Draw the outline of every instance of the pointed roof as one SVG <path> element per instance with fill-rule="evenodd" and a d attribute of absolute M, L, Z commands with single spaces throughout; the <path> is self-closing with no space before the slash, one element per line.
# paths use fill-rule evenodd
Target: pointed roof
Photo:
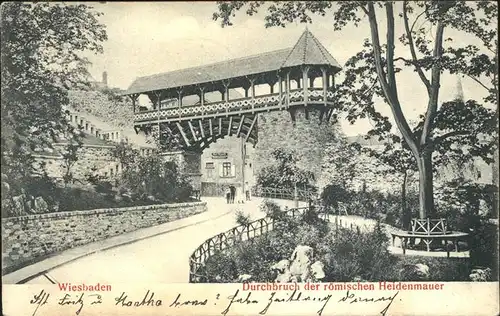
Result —
<path fill-rule="evenodd" d="M 457 76 L 456 90 L 455 92 L 454 101 L 464 101 L 464 96 L 463 89 L 460 76 Z"/>
<path fill-rule="evenodd" d="M 339 64 L 319 41 L 318 41 L 307 28 L 293 48 L 287 48 L 245 57 L 233 59 L 206 65 L 193 67 L 137 78 L 123 95 L 141 93 L 158 90 L 176 88 L 190 85 L 206 83 L 274 71 L 284 68 L 302 65 L 327 65 L 336 68 L 340 71 L 341 68 Z"/>
<path fill-rule="evenodd" d="M 337 61 L 335 59 L 310 31 L 306 27 L 306 29 L 288 55 L 282 66 L 283 68 L 304 65 L 328 65 L 341 68 Z"/>

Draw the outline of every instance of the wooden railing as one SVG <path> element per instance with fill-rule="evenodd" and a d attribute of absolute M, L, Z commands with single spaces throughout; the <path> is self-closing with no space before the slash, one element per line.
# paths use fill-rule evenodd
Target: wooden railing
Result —
<path fill-rule="evenodd" d="M 206 103 L 202 106 L 200 104 L 178 107 L 170 107 L 138 112 L 134 114 L 134 122 L 140 122 L 160 119 L 171 120 L 176 120 L 182 117 L 203 116 L 207 116 L 225 115 L 232 112 L 260 112 L 275 109 L 280 109 L 286 106 L 286 98 L 287 94 L 285 91 L 281 96 L 277 93 L 263 95 L 252 98 L 240 98 L 235 100 Z M 334 99 L 334 95 L 332 91 L 328 91 L 325 100 L 322 89 L 310 88 L 308 95 L 308 102 L 316 102 L 325 103 L 330 106 L 333 106 Z M 304 101 L 304 93 L 303 89 L 294 89 L 289 92 L 289 102 L 288 106 L 301 105 Z"/>
<path fill-rule="evenodd" d="M 252 196 L 267 198 L 281 199 L 294 200 L 295 198 L 295 191 L 292 189 L 282 188 L 260 187 L 253 187 L 251 190 Z M 297 189 L 297 200 L 307 202 L 312 199 L 313 201 L 317 199 L 317 192 L 312 190 Z"/>
<path fill-rule="evenodd" d="M 240 242 L 249 240 L 262 235 L 274 229 L 284 222 L 278 219 L 269 217 L 265 217 L 254 221 L 246 225 L 239 225 L 225 232 L 219 234 L 208 239 L 194 251 L 190 258 L 190 282 L 195 282 L 203 279 L 205 277 L 198 274 L 199 268 L 205 263 L 207 259 L 218 251 L 222 251 Z M 303 215 L 310 207 L 303 207 L 301 208 L 295 208 L 284 211 L 284 216 L 288 216 L 293 218 L 297 218 Z"/>
<path fill-rule="evenodd" d="M 246 225 L 239 225 L 225 232 L 219 234 L 208 239 L 196 249 L 190 257 L 190 272 L 189 283 L 203 282 L 207 276 L 199 274 L 199 269 L 203 266 L 208 259 L 217 252 L 225 250 L 243 241 L 251 240 L 277 228 L 285 222 L 277 218 L 265 217 L 254 221 Z M 334 216 L 334 220 L 330 220 L 330 215 L 319 208 L 315 213 L 319 218 L 332 223 L 334 231 L 338 232 L 340 228 L 355 230 L 359 235 L 363 228 L 351 222 L 343 220 L 338 216 Z M 300 208 L 294 208 L 284 211 L 283 216 L 298 218 L 304 215 L 305 212 L 308 211 L 309 207 L 302 207 Z"/>

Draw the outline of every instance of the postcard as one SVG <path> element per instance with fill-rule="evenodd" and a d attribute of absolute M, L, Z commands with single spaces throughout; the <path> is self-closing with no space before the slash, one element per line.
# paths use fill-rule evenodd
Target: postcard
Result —
<path fill-rule="evenodd" d="M 2 4 L 2 100 L 1 199 L 3 315 L 228 315 L 499 315 L 498 266 L 498 6 L 497 2 L 441 1 L 337 1 L 101 2 L 10 2 Z"/>

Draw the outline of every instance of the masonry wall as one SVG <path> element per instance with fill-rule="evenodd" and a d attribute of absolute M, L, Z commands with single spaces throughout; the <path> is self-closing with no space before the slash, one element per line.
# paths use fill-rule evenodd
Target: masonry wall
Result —
<path fill-rule="evenodd" d="M 85 145 L 77 151 L 78 160 L 71 168 L 74 178 L 79 179 L 84 179 L 86 174 L 92 172 L 92 168 L 96 168 L 96 173 L 103 176 L 105 175 L 110 176 L 117 174 L 117 172 L 121 172 L 119 161 L 113 155 L 113 146 L 95 146 Z M 45 156 L 35 158 L 39 162 L 44 162 L 47 173 L 52 177 L 57 178 L 61 178 L 64 174 L 64 160 L 59 156 Z M 54 145 L 58 151 L 64 151 L 64 146 L 58 145 Z"/>
<path fill-rule="evenodd" d="M 304 109 L 298 109 L 296 113 L 296 125 L 293 126 L 290 113 L 286 111 L 282 111 L 259 114 L 258 123 L 258 142 L 255 148 L 255 174 L 257 175 L 261 169 L 274 163 L 271 154 L 273 150 L 280 147 L 286 149 L 294 150 L 298 159 L 298 166 L 299 168 L 313 172 L 317 179 L 321 173 L 321 168 L 324 152 L 324 146 L 331 137 L 334 130 L 333 125 L 325 122 L 319 123 L 319 111 L 310 111 L 308 121 L 305 117 Z"/>
<path fill-rule="evenodd" d="M 37 260 L 51 254 L 85 244 L 105 239 L 142 228 L 154 226 L 203 212 L 207 210 L 206 202 L 192 202 L 187 203 L 156 205 L 135 207 L 52 213 L 8 218 L 2 218 L 1 222 L 2 234 L 2 269 L 13 269 Z"/>

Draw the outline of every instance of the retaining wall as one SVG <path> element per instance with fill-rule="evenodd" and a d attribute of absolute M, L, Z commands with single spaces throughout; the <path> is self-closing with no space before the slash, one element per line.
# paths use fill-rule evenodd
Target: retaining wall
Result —
<path fill-rule="evenodd" d="M 5 274 L 5 269 L 11 271 L 35 261 L 39 258 L 61 251 L 139 229 L 169 222 L 206 211 L 207 207 L 205 202 L 189 202 L 191 203 L 168 204 L 133 207 L 50 213 L 6 218 L 2 218 L 1 222 L 2 234 L 2 269 Z"/>

